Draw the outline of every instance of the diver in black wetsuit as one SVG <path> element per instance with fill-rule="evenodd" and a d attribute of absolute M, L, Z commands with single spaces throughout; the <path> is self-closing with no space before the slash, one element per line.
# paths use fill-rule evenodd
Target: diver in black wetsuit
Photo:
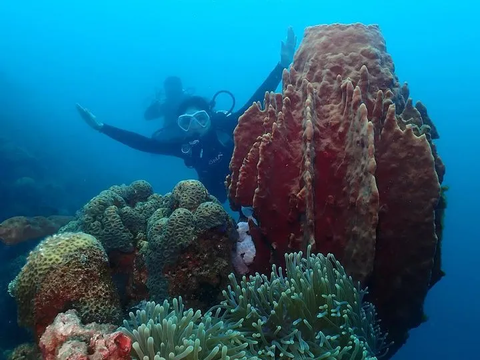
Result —
<path fill-rule="evenodd" d="M 180 77 L 175 76 L 170 76 L 165 79 L 164 84 L 164 89 L 165 99 L 162 103 L 159 99 L 155 99 L 152 103 L 146 110 L 144 114 L 145 120 L 151 120 L 163 117 L 168 119 L 172 119 L 176 112 L 176 109 L 181 102 L 187 98 L 189 94 L 184 90 Z"/>
<path fill-rule="evenodd" d="M 177 110 L 180 104 L 187 99 L 192 96 L 191 91 L 183 89 L 182 80 L 176 76 L 168 76 L 164 82 L 164 99 L 161 100 L 157 98 L 154 100 L 144 113 L 144 119 L 146 120 L 163 119 L 163 126 L 152 134 L 152 138 L 161 142 L 172 142 L 172 133 L 174 133 L 177 127 Z"/>
<path fill-rule="evenodd" d="M 164 127 L 168 127 L 176 124 L 177 113 L 177 109 L 181 102 L 193 95 L 193 91 L 191 88 L 187 89 L 184 89 L 180 78 L 176 76 L 169 76 L 164 80 L 163 89 L 164 99 L 160 100 L 157 92 L 156 97 L 144 113 L 144 120 L 152 120 L 160 118 L 163 118 L 164 122 Z"/>
<path fill-rule="evenodd" d="M 243 107 L 236 112 L 232 112 L 235 102 L 228 112 L 217 112 L 213 110 L 216 94 L 210 102 L 199 96 L 192 96 L 185 99 L 178 105 L 176 114 L 177 124 L 175 131 L 167 134 L 162 141 L 158 137 L 150 138 L 99 122 L 93 114 L 78 104 L 77 109 L 82 117 L 88 125 L 102 133 L 130 147 L 141 151 L 178 157 L 184 160 L 186 166 L 193 168 L 197 171 L 199 181 L 203 183 L 209 192 L 221 202 L 226 200 L 226 192 L 224 181 L 229 172 L 229 163 L 234 149 L 233 136 L 233 131 L 238 122 L 238 118 L 256 101 L 262 101 L 266 92 L 275 90 L 281 81 L 283 69 L 289 66 L 293 58 L 296 42 L 296 37 L 290 27 L 285 44 L 282 41 L 281 54 L 281 61 L 276 65 L 267 78 Z M 227 93 L 231 95 L 228 91 L 222 91 Z"/>

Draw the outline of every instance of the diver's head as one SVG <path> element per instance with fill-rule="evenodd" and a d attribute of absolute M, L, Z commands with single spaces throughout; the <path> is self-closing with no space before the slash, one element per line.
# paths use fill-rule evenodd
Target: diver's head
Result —
<path fill-rule="evenodd" d="M 201 137 L 208 133 L 211 127 L 211 109 L 208 101 L 198 96 L 194 96 L 184 101 L 179 105 L 178 112 L 177 125 L 186 135 L 186 137 Z"/>
<path fill-rule="evenodd" d="M 183 88 L 182 83 L 180 78 L 176 76 L 170 76 L 166 78 L 164 82 L 164 86 L 165 94 L 167 98 L 173 98 L 178 97 L 183 94 Z"/>

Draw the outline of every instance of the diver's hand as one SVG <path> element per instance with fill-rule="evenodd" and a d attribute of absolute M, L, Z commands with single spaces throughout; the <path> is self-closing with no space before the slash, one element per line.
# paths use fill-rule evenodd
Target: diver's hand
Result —
<path fill-rule="evenodd" d="M 103 123 L 99 122 L 93 114 L 87 109 L 83 107 L 77 103 L 76 106 L 77 110 L 82 118 L 89 126 L 98 131 L 99 131 L 103 128 Z"/>
<path fill-rule="evenodd" d="M 281 58 L 280 63 L 283 67 L 287 68 L 291 63 L 293 60 L 297 39 L 295 35 L 292 27 L 289 27 L 287 31 L 287 37 L 285 43 L 283 40 L 281 43 Z"/>

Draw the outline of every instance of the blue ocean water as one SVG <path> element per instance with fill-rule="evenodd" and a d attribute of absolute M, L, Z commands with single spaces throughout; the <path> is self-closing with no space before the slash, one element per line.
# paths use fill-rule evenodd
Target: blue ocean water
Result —
<path fill-rule="evenodd" d="M 430 292 L 426 301 L 427 322 L 411 332 L 410 338 L 394 359 L 473 359 L 478 357 L 477 336 L 480 312 L 476 304 L 480 296 L 477 268 L 480 245 L 477 231 L 480 175 L 478 160 L 477 136 L 480 132 L 477 87 L 480 77 L 477 67 L 480 54 L 478 23 L 479 6 L 474 1 L 404 1 L 395 3 L 380 1 L 227 0 L 99 1 L 26 1 L 0 2 L 0 136 L 9 138 L 43 160 L 43 166 L 60 181 L 66 181 L 73 204 L 82 204 L 108 186 L 144 179 L 150 182 L 158 193 L 168 192 L 179 180 L 196 177 L 195 172 L 186 168 L 181 160 L 138 152 L 113 141 L 88 128 L 80 119 L 74 105 L 78 102 L 90 109 L 99 119 L 116 126 L 149 135 L 159 127 L 158 121 L 143 121 L 143 111 L 167 75 L 179 75 L 187 87 L 194 87 L 196 93 L 209 97 L 222 88 L 235 93 L 237 104 L 243 104 L 280 59 L 280 41 L 284 39 L 288 26 L 293 26 L 300 42 L 305 26 L 321 24 L 359 22 L 379 25 L 387 43 L 387 50 L 392 55 L 400 81 L 407 81 L 414 101 L 421 100 L 426 106 L 441 135 L 436 145 L 448 171 L 444 183 L 449 186 L 443 250 L 445 276 Z"/>

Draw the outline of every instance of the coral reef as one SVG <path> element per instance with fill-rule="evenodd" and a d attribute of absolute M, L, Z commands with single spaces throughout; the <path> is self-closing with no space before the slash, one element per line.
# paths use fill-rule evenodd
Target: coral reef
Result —
<path fill-rule="evenodd" d="M 20 325 L 34 329 L 37 338 L 41 336 L 47 326 L 52 323 L 58 313 L 70 309 L 76 309 L 84 322 L 102 322 L 106 323 L 118 321 L 121 315 L 116 290 L 113 284 L 107 256 L 102 246 L 93 236 L 83 233 L 64 233 L 47 237 L 28 255 L 27 262 L 18 275 L 9 285 L 9 292 L 15 298 L 18 308 L 18 321 Z"/>
<path fill-rule="evenodd" d="M 144 299 L 150 298 L 159 302 L 168 297 L 181 296 L 188 305 L 206 309 L 218 300 L 219 295 L 228 282 L 227 274 L 232 271 L 231 258 L 232 250 L 238 236 L 235 230 L 235 223 L 214 197 L 210 195 L 204 186 L 198 180 L 185 180 L 178 183 L 171 192 L 164 195 L 154 194 L 151 185 L 144 181 L 135 181 L 131 185 L 114 186 L 96 196 L 85 205 L 77 218 L 62 228 L 59 232 L 81 231 L 94 236 L 100 241 L 107 251 L 113 272 L 125 293 L 122 302 L 124 307 L 128 307 Z"/>
<path fill-rule="evenodd" d="M 80 231 L 93 235 L 101 242 L 107 253 L 116 250 L 123 252 L 130 252 L 134 251 L 135 245 L 142 236 L 146 226 L 148 219 L 156 209 L 162 206 L 163 200 L 161 196 L 154 194 L 151 186 L 147 181 L 138 180 L 129 185 L 113 186 L 110 189 L 103 191 L 88 202 L 83 208 L 79 217 L 62 228 L 59 232 L 71 232 Z"/>
<path fill-rule="evenodd" d="M 435 213 L 440 199 L 440 187 L 445 169 L 432 141 L 439 136 L 422 103 L 412 104 L 407 86 L 399 86 L 392 59 L 386 51 L 385 42 L 377 26 L 333 24 L 307 28 L 290 70 L 283 75 L 283 94 L 266 93 L 264 108 L 257 102 L 240 118 L 234 133 L 235 147 L 230 166 L 231 174 L 227 179 L 231 207 L 238 210 L 242 207 L 252 207 L 259 224 L 250 228 L 256 247 L 256 257 L 252 271 L 268 272 L 268 263 L 282 263 L 283 255 L 294 250 L 303 250 L 311 244 L 315 252 L 332 253 L 345 267 L 348 274 L 371 289 L 370 297 L 377 306 L 382 323 L 395 341 L 392 353 L 402 345 L 409 329 L 419 325 L 423 318 L 423 302 L 431 283 L 432 271 L 440 260 L 438 231 L 435 226 Z"/>
<path fill-rule="evenodd" d="M 168 198 L 153 193 L 151 185 L 147 181 L 139 180 L 133 182 L 129 185 L 115 185 L 95 196 L 83 207 L 75 219 L 59 230 L 60 233 L 80 231 L 92 235 L 100 241 L 107 252 L 112 270 L 119 285 L 125 293 L 121 300 L 125 308 L 148 297 L 148 290 L 146 286 L 147 277 L 144 258 L 139 249 L 146 244 L 147 236 L 147 224 L 148 220 L 158 208 L 167 206 Z"/>
<path fill-rule="evenodd" d="M 217 301 L 217 297 L 228 282 L 227 274 L 232 271 L 231 258 L 232 249 L 236 240 L 235 224 L 219 203 L 210 197 L 206 189 L 198 180 L 186 180 L 178 183 L 173 190 L 171 194 L 167 194 L 169 207 L 157 209 L 148 222 L 147 235 L 148 241 L 142 251 L 145 256 L 148 274 L 147 284 L 150 291 L 151 298 L 156 301 L 160 301 L 168 297 L 181 296 L 189 306 L 205 309 Z"/>
<path fill-rule="evenodd" d="M 39 216 L 33 217 L 18 216 L 7 219 L 0 224 L 0 241 L 7 245 L 15 245 L 25 241 L 39 239 L 49 235 L 53 235 L 55 233 L 63 226 L 73 220 L 73 217 L 69 216 L 51 216 L 47 217 Z"/>
<path fill-rule="evenodd" d="M 44 360 L 123 360 L 130 360 L 131 340 L 121 332 L 115 331 L 116 326 L 108 324 L 101 324 L 91 323 L 83 326 L 75 310 L 69 310 L 64 313 L 58 314 L 52 324 L 48 326 L 40 339 L 39 346 L 41 350 Z"/>
<path fill-rule="evenodd" d="M 124 321 L 124 327 L 120 329 L 133 340 L 132 356 L 137 359 L 180 358 L 196 360 L 203 359 L 291 359 L 317 358 L 348 359 L 376 359 L 376 355 L 385 349 L 384 336 L 380 334 L 373 305 L 363 302 L 363 293 L 346 274 L 342 266 L 333 256 L 311 255 L 309 246 L 305 258 L 301 252 L 286 255 L 286 275 L 274 265 L 270 278 L 258 274 L 247 281 L 246 277 L 238 284 L 234 275 L 230 275 L 231 285 L 223 292 L 224 300 L 202 316 L 201 311 L 185 310 L 182 299 L 173 299 L 173 306 L 166 300 L 163 304 L 147 303 L 144 310 L 138 310 L 136 314 L 130 313 L 130 321 Z"/>
<path fill-rule="evenodd" d="M 136 181 L 130 185 L 114 186 L 102 192 L 86 204 L 75 219 L 60 229 L 58 234 L 47 237 L 31 251 L 24 266 L 9 286 L 9 292 L 15 299 L 18 309 L 18 323 L 22 326 L 33 329 L 38 340 L 59 313 L 72 309 L 77 311 L 82 321 L 91 322 L 114 323 L 120 319 L 121 309 L 148 298 L 163 300 L 170 297 L 183 296 L 187 304 L 206 310 L 217 302 L 228 282 L 228 274 L 232 271 L 231 256 L 237 235 L 235 223 L 214 197 L 210 196 L 204 186 L 196 180 L 187 180 L 179 183 L 172 192 L 162 196 L 153 193 L 152 187 L 146 181 Z M 6 241 L 13 243 L 32 235 L 24 229 L 32 223 L 40 223 L 39 218 L 31 219 L 20 218 L 23 221 L 9 221 L 4 232 Z"/>

